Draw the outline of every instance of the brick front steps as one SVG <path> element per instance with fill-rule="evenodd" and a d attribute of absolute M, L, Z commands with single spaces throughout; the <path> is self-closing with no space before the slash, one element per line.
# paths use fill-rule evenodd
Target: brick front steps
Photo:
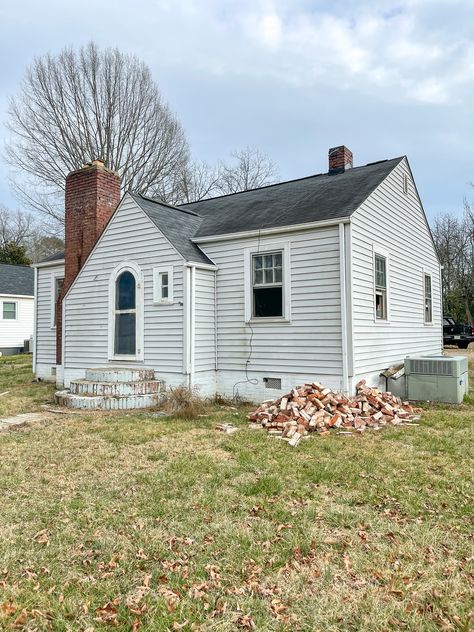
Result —
<path fill-rule="evenodd" d="M 116 367 L 109 367 L 105 368 L 86 369 L 85 379 L 71 381 L 69 389 L 56 392 L 55 397 L 57 403 L 70 408 L 82 409 L 117 410 L 140 409 L 153 407 L 159 405 L 163 399 L 163 395 L 161 391 L 162 383 L 155 379 L 155 373 L 153 369 L 135 369 Z"/>

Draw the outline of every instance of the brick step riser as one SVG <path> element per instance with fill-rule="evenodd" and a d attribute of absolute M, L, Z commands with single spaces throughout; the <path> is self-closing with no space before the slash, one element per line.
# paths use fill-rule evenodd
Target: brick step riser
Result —
<path fill-rule="evenodd" d="M 155 373 L 154 369 L 144 368 L 122 368 L 118 367 L 114 368 L 97 368 L 87 369 L 85 373 L 85 380 L 92 382 L 104 382 L 111 383 L 149 381 L 153 381 L 155 378 Z"/>
<path fill-rule="evenodd" d="M 163 402 L 163 394 L 151 394 L 116 397 L 100 396 L 93 397 L 89 396 L 82 396 L 73 394 L 68 391 L 60 391 L 55 394 L 55 399 L 58 404 L 74 409 L 89 410 L 131 410 L 151 408 L 157 406 Z"/>
<path fill-rule="evenodd" d="M 72 381 L 70 385 L 70 393 L 83 396 L 121 396 L 150 395 L 159 393 L 161 385 L 159 381 L 123 382 L 96 382 Z"/>

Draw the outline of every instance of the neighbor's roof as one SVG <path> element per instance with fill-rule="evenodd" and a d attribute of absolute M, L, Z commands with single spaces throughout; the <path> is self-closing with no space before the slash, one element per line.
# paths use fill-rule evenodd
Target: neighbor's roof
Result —
<path fill-rule="evenodd" d="M 267 186 L 261 188 L 182 205 L 181 209 L 195 212 L 203 219 L 193 237 L 209 236 L 314 222 L 347 217 L 353 214 L 357 209 L 399 163 L 404 157 L 400 157 L 353 168 L 343 173 L 331 175 L 322 174 Z"/>
<path fill-rule="evenodd" d="M 43 263 L 55 261 L 62 261 L 64 258 L 64 253 L 62 250 L 61 252 L 57 252 L 43 259 L 39 262 L 37 263 Z"/>
<path fill-rule="evenodd" d="M 130 193 L 131 196 L 181 255 L 188 261 L 213 265 L 213 263 L 201 250 L 198 246 L 191 241 L 192 237 L 196 234 L 203 219 L 192 211 L 187 209 L 170 206 L 158 200 L 151 199 L 139 194 Z"/>
<path fill-rule="evenodd" d="M 0 295 L 9 295 L 34 296 L 34 270 L 28 266 L 20 265 L 15 265 L 0 263 Z"/>

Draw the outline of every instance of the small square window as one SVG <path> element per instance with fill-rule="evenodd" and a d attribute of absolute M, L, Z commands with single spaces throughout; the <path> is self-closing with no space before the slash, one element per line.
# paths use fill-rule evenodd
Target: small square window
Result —
<path fill-rule="evenodd" d="M 3 319 L 6 320 L 16 320 L 17 316 L 17 303 L 15 302 L 3 302 Z"/>
<path fill-rule="evenodd" d="M 169 303 L 173 301 L 173 279 L 172 266 L 167 268 L 155 268 L 153 271 L 153 299 L 155 304 L 164 303 Z"/>

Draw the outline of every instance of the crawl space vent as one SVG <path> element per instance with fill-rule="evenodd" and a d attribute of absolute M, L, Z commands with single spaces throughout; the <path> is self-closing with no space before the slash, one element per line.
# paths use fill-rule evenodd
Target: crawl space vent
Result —
<path fill-rule="evenodd" d="M 264 383 L 266 389 L 274 389 L 278 390 L 281 389 L 281 378 L 265 377 L 267 378 L 263 378 Z"/>

